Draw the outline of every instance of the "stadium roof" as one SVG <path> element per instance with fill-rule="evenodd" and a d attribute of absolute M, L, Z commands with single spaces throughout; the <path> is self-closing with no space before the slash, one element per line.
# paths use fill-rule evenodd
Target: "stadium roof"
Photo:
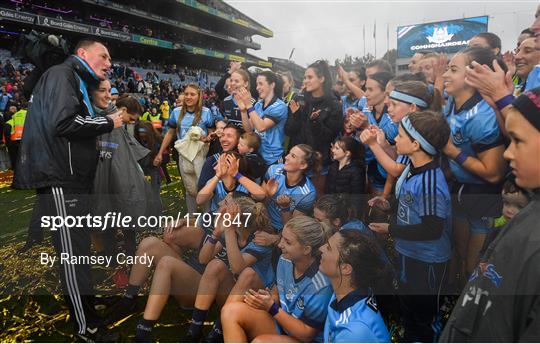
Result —
<path fill-rule="evenodd" d="M 166 18 L 156 14 L 148 12 L 115 2 L 109 1 L 101 1 L 97 2 L 93 0 L 81 0 L 88 4 L 102 7 L 111 10 L 135 16 L 167 25 L 180 29 L 205 36 L 216 38 L 257 50 L 261 48 L 260 44 L 242 39 L 240 39 L 228 35 L 185 23 L 171 18 Z"/>
<path fill-rule="evenodd" d="M 232 61 L 249 62 L 265 67 L 270 67 L 273 65 L 267 61 L 262 60 L 257 60 L 249 56 L 243 56 L 200 47 L 195 46 L 188 44 L 178 43 L 137 34 L 127 33 L 120 31 L 108 29 L 66 20 L 25 12 L 8 9 L 0 7 L 0 20 L 6 20 L 33 26 L 39 26 L 43 29 L 47 29 L 63 31 L 68 31 L 80 34 L 97 36 L 102 38 L 139 44 L 173 50 L 181 50 L 195 55 L 199 55 Z"/>

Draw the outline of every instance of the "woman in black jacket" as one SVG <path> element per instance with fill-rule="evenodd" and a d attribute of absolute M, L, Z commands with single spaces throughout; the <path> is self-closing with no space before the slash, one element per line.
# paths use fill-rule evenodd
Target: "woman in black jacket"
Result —
<path fill-rule="evenodd" d="M 348 195 L 348 200 L 355 211 L 354 217 L 361 217 L 360 211 L 363 207 L 361 205 L 362 197 L 365 193 L 365 187 L 366 181 L 365 174 L 363 146 L 351 137 L 343 137 L 336 140 L 332 146 L 331 152 L 334 162 L 330 165 L 325 186 L 325 194 L 335 194 Z"/>
<path fill-rule="evenodd" d="M 323 167 L 318 176 L 313 176 L 312 180 L 317 190 L 317 194 L 319 197 L 323 194 L 325 181 L 329 165 L 331 164 L 330 151 L 331 144 L 337 136 L 342 127 L 343 118 L 341 107 L 339 100 L 331 91 L 332 81 L 327 62 L 319 60 L 313 63 L 306 70 L 304 76 L 304 95 L 305 103 L 302 107 L 299 100 L 289 102 L 290 110 L 285 129 L 285 134 L 291 138 L 289 147 L 292 147 L 298 144 L 308 144 L 315 150 L 321 153 L 323 161 Z"/>

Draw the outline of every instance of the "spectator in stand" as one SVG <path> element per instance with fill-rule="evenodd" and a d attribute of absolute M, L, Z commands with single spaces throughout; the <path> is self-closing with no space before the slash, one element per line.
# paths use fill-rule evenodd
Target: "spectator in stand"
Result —
<path fill-rule="evenodd" d="M 113 87 L 111 89 L 111 101 L 114 105 L 115 104 L 119 97 L 119 92 L 117 88 Z"/>
<path fill-rule="evenodd" d="M 8 104 L 8 103 L 12 97 L 13 96 L 9 93 L 8 93 L 6 85 L 1 87 L 0 104 L 0 112 L 4 113 L 6 111 Z"/>

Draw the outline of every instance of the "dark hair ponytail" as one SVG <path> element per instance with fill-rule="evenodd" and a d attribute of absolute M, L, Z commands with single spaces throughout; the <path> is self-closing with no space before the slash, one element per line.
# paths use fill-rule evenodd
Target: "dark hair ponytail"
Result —
<path fill-rule="evenodd" d="M 375 239 L 359 231 L 353 230 L 343 230 L 338 233 L 342 239 L 340 243 L 339 248 L 341 263 L 351 264 L 353 270 L 351 281 L 352 286 L 363 291 L 367 291 L 371 289 L 375 294 L 384 294 L 389 293 L 392 289 L 393 281 L 392 268 L 382 259 L 383 253 L 382 249 Z"/>
<path fill-rule="evenodd" d="M 325 60 L 318 60 L 308 66 L 308 67 L 314 70 L 318 78 L 324 77 L 323 88 L 324 93 L 324 97 L 332 97 L 332 83 L 333 83 L 328 64 Z"/>
<path fill-rule="evenodd" d="M 279 98 L 281 99 L 282 98 L 283 90 L 283 81 L 281 77 L 270 71 L 261 71 L 257 76 L 264 76 L 268 84 L 270 84 L 274 83 L 274 95 Z"/>
<path fill-rule="evenodd" d="M 477 47 L 470 47 L 458 52 L 467 56 L 468 60 L 468 65 L 474 61 L 481 65 L 485 65 L 489 66 L 489 68 L 493 70 L 493 60 L 496 60 L 499 65 L 505 73 L 508 71 L 508 68 L 502 57 L 502 56 L 494 54 L 491 49 L 487 48 Z"/>

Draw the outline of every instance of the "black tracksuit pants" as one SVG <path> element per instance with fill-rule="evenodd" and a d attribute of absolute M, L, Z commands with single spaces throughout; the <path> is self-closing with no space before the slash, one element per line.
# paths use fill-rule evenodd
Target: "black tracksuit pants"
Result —
<path fill-rule="evenodd" d="M 59 260 L 62 255 L 91 257 L 91 249 L 90 229 L 86 227 L 78 228 L 79 227 L 69 228 L 64 225 L 59 228 L 51 231 L 53 243 L 58 257 L 55 263 L 60 269 L 59 274 L 65 298 L 69 307 L 71 318 L 74 323 L 75 329 L 79 334 L 85 334 L 88 328 L 92 329 L 100 324 L 100 319 L 94 308 L 94 291 L 89 264 L 68 264 Z M 49 187 L 37 190 L 41 208 L 40 212 L 42 216 L 59 216 L 63 218 L 74 216 L 86 216 L 90 210 L 90 190 L 70 190 L 59 187 Z"/>

